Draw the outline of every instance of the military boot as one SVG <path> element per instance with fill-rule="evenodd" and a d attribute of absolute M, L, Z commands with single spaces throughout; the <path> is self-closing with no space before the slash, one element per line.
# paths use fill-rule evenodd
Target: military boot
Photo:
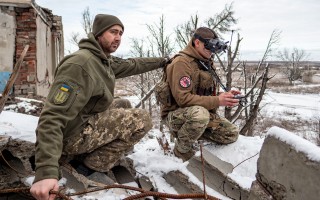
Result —
<path fill-rule="evenodd" d="M 185 153 L 182 153 L 177 150 L 177 148 L 173 148 L 175 149 L 173 151 L 175 156 L 183 160 L 183 162 L 187 161 L 192 158 L 195 154 L 195 151 L 192 149 Z"/>

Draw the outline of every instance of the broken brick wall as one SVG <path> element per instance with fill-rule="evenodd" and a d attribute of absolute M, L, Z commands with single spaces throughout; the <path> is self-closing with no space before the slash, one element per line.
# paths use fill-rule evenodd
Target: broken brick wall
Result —
<path fill-rule="evenodd" d="M 55 68 L 64 55 L 63 35 L 62 20 L 60 16 L 54 16 L 50 10 L 40 7 L 33 2 L 24 2 L 24 4 L 11 4 L 0 0 L 0 15 L 5 16 L 0 22 L 0 25 L 5 26 L 9 24 L 11 27 L 6 27 L 8 31 L 4 32 L 5 36 L 0 39 L 0 49 L 3 53 L 0 58 L 0 92 L 4 88 L 5 82 L 12 71 L 14 64 L 19 58 L 26 44 L 28 44 L 29 48 L 20 69 L 19 74 L 15 82 L 13 91 L 15 95 L 24 95 L 33 94 L 41 96 L 45 96 L 48 94 L 49 88 L 53 80 L 53 76 Z M 1 48 L 1 43 L 5 43 L 6 47 L 14 48 L 13 52 L 5 52 L 5 47 Z M 3 58 L 7 59 L 11 57 L 13 59 L 2 62 Z M 12 39 L 12 35 L 14 35 L 14 39 Z M 11 36 L 10 40 L 7 39 Z"/>
<path fill-rule="evenodd" d="M 16 16 L 16 47 L 15 60 L 19 59 L 20 56 L 25 46 L 25 45 L 29 44 L 29 48 L 27 53 L 21 66 L 20 71 L 14 85 L 14 91 L 16 95 L 26 94 L 31 93 L 36 93 L 35 89 L 36 87 L 36 83 L 34 78 L 36 74 L 36 63 L 37 59 L 36 54 L 36 34 L 37 30 L 36 17 L 37 14 L 33 8 L 15 8 Z"/>

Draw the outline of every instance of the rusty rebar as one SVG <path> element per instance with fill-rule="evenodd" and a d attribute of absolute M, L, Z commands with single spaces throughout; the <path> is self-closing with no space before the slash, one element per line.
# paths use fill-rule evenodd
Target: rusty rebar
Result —
<path fill-rule="evenodd" d="M 139 194 L 130 196 L 124 199 L 125 200 L 131 200 L 138 199 L 144 197 L 151 196 L 161 198 L 182 199 L 192 198 L 195 199 L 200 198 L 198 199 L 203 199 L 205 198 L 209 200 L 219 200 L 218 198 L 208 195 L 204 196 L 206 195 L 200 193 L 190 194 L 172 194 L 157 192 L 150 191 L 146 191 L 140 188 L 133 187 L 124 185 L 120 185 L 114 184 L 115 185 L 111 185 L 103 187 L 95 188 L 90 190 L 74 193 L 68 194 L 68 195 L 61 193 L 61 189 L 60 191 L 55 191 L 51 190 L 49 194 L 56 194 L 56 195 L 64 200 L 74 200 L 70 197 L 89 193 L 107 189 L 115 188 L 119 188 L 137 191 L 142 193 Z M 0 194 L 13 193 L 29 193 L 30 195 L 30 187 L 23 187 L 21 188 L 0 189 Z"/>
<path fill-rule="evenodd" d="M 125 200 L 133 200 L 149 196 L 157 197 L 161 197 L 175 199 L 204 199 L 205 197 L 205 195 L 203 194 L 197 193 L 199 194 L 172 194 L 157 192 L 148 191 L 148 192 L 141 193 L 136 195 L 133 195 L 129 197 L 122 199 Z M 207 199 L 212 200 L 219 200 L 218 198 L 208 195 L 207 194 Z"/>
<path fill-rule="evenodd" d="M 205 174 L 205 169 L 204 169 L 205 167 L 203 155 L 203 144 L 201 140 L 200 142 L 200 151 L 201 155 L 202 169 L 203 186 L 204 190 L 204 195 L 205 199 L 209 199 L 207 197 L 206 189 Z"/>

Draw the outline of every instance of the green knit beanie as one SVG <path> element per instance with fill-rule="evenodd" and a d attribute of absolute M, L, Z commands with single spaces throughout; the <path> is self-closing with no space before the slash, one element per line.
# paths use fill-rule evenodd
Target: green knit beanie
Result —
<path fill-rule="evenodd" d="M 92 32 L 95 37 L 99 36 L 100 35 L 106 30 L 114 25 L 120 25 L 124 31 L 124 27 L 122 23 L 116 16 L 104 14 L 99 14 L 97 15 L 96 15 L 93 23 L 93 27 Z"/>

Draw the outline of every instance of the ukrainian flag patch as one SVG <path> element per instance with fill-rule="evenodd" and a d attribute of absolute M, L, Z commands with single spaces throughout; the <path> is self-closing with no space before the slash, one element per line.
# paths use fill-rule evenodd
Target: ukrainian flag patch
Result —
<path fill-rule="evenodd" d="M 67 92 L 69 91 L 70 88 L 71 87 L 65 84 L 61 84 L 63 85 L 60 87 L 60 90 Z"/>
<path fill-rule="evenodd" d="M 54 103 L 57 104 L 61 104 L 65 102 L 66 102 L 66 101 L 69 97 L 72 90 L 72 89 L 69 85 L 65 84 L 61 84 L 55 92 L 54 99 Z"/>

